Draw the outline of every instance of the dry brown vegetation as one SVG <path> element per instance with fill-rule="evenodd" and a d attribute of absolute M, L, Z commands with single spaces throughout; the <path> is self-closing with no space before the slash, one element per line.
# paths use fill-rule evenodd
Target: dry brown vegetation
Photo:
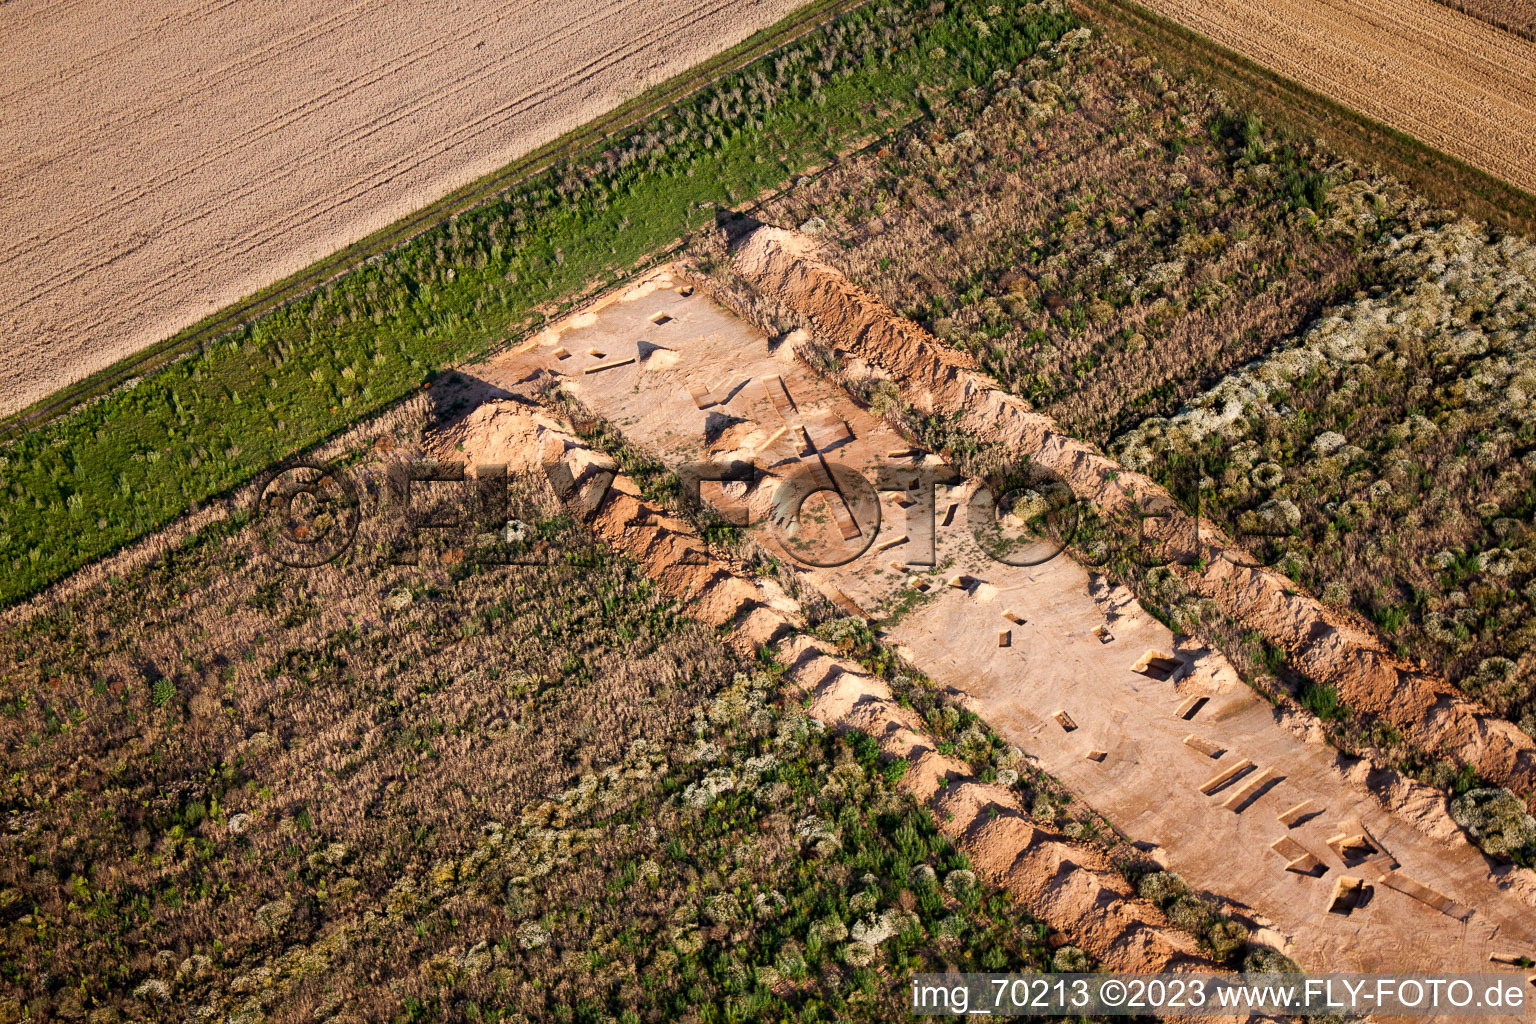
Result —
<path fill-rule="evenodd" d="M 1530 285 L 1536 254 L 1523 238 L 1490 239 L 1476 224 L 1433 223 L 1379 250 L 1387 281 L 1368 295 L 1331 309 L 1296 342 L 1229 377 L 1170 420 L 1151 419 L 1115 443 L 1123 459 L 1136 468 L 1201 467 L 1208 481 L 1201 504 L 1216 521 L 1244 531 L 1263 554 L 1330 603 L 1362 609 L 1402 652 L 1439 667 L 1468 692 L 1536 736 L 1536 565 L 1531 498 L 1536 447 L 1528 396 L 1536 387 L 1532 349 L 1536 334 L 1536 296 Z"/>
<path fill-rule="evenodd" d="M 1520 403 L 1528 392 L 1528 248 L 1428 208 L 1400 185 L 1279 137 L 1245 115 L 1152 68 L 1137 91 L 1134 72 L 1148 67 L 1111 46 L 1089 42 L 1082 51 L 1049 54 L 891 147 L 785 196 L 768 210 L 774 219 L 822 230 L 842 241 L 826 258 L 941 336 L 1073 433 L 1108 447 L 1190 499 L 1196 456 L 1217 487 L 1203 492 L 1202 511 L 1232 536 L 1278 533 L 1263 555 L 1328 602 L 1371 619 L 1401 654 L 1417 659 L 1528 732 L 1536 730 L 1533 702 L 1528 429 Z M 1226 634 L 1228 654 L 1263 674 L 1282 656 L 1246 641 L 1251 624 L 1217 621 L 1158 582 L 1156 603 L 1187 608 L 1175 615 L 1182 627 Z M 1349 742 L 1396 748 L 1411 771 L 1461 789 L 1475 782 L 1406 749 L 1395 730 L 1355 731 Z M 1341 731 L 1350 712 L 1326 686 L 1305 695 Z M 1238 367 L 1281 349 L 1252 373 Z"/>
<path fill-rule="evenodd" d="M 1382 745 L 1394 748 L 1387 762 L 1458 793 L 1484 779 L 1536 800 L 1536 743 L 1515 726 L 1461 696 L 1433 669 L 1395 656 L 1366 624 L 1299 592 L 1281 573 L 1248 565 L 1250 556 L 1217 531 L 1197 530 L 1195 519 L 1150 479 L 1095 451 L 970 367 L 965 356 L 948 351 L 914 324 L 900 317 L 818 258 L 807 235 L 761 226 L 735 246 L 731 269 L 768 301 L 768 316 L 802 320 L 810 330 L 796 332 L 795 353 L 876 407 L 905 436 L 943 453 L 966 473 L 1012 475 L 1025 462 L 1069 487 L 1080 510 L 1068 541 L 1091 563 L 1140 588 L 1145 606 L 1175 628 L 1214 640 L 1260 691 L 1277 696 L 1277 672 L 1294 694 L 1325 718 L 1347 717 L 1357 709 L 1364 726 L 1382 725 Z M 1146 585 L 1150 565 L 1173 567 L 1176 594 Z M 1436 756 L 1449 758 L 1447 775 L 1438 775 Z M 1153 461 L 1160 476 L 1179 464 Z"/>
<path fill-rule="evenodd" d="M 897 789 L 874 744 L 822 730 L 781 689 L 778 666 L 745 660 L 688 617 L 631 562 L 609 553 L 531 481 L 514 487 L 514 542 L 460 535 L 429 546 L 419 565 L 391 565 L 403 549 L 370 525 L 350 561 L 299 575 L 271 563 L 250 526 L 219 521 L 143 565 L 52 596 L 0 634 L 6 695 L 0 726 L 8 772 L 0 791 L 7 825 L 0 843 L 0 1016 L 156 1020 L 171 1006 L 238 1020 L 594 1019 L 602 1014 L 654 1021 L 733 1004 L 740 1013 L 828 1020 L 855 1005 L 870 1019 L 900 1018 L 907 972 L 956 964 L 994 970 L 1084 965 L 1081 953 L 1052 953 L 1047 930 L 971 872 L 964 854 Z M 407 415 L 355 469 L 413 454 L 416 426 Z M 968 736 L 975 719 L 954 709 L 937 723 Z M 488 551 L 538 565 L 487 565 Z"/>
<path fill-rule="evenodd" d="M 767 207 L 764 218 L 788 225 L 819 221 L 846 247 L 833 257 L 851 278 L 973 357 L 982 368 L 1079 435 L 1101 443 L 1145 415 L 1170 412 L 1211 382 L 1296 332 L 1327 303 L 1365 285 L 1373 270 L 1359 246 L 1379 229 L 1367 201 L 1362 220 L 1318 221 L 1328 188 L 1353 176 L 1349 168 L 1302 148 L 1275 141 L 1255 122 L 1235 115 L 1129 53 L 1089 41 L 1079 50 L 1063 46 L 1005 74 L 881 154 L 857 159 Z"/>

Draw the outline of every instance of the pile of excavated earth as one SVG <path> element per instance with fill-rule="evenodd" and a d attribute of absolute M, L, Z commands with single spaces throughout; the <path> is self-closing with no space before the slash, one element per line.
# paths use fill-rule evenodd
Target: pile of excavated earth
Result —
<path fill-rule="evenodd" d="M 832 347 L 848 378 L 874 374 L 897 383 L 905 399 L 921 413 L 956 417 L 958 427 L 1033 460 L 1059 475 L 1078 495 L 1108 513 L 1162 515 L 1172 562 L 1194 562 L 1194 524 L 1152 479 L 1129 470 L 1060 430 L 1049 418 L 1032 411 L 952 351 L 851 284 L 838 271 L 814 259 L 810 238 L 767 226 L 751 233 L 737 253 L 735 267 L 745 280 L 809 318 L 818 339 Z M 1245 567 L 1254 560 L 1206 524 L 1200 528 L 1199 551 L 1233 556 L 1206 558 L 1204 568 L 1182 571 L 1189 586 L 1284 649 L 1292 664 L 1312 680 L 1335 687 L 1349 706 L 1386 719 L 1425 749 L 1454 751 L 1482 776 L 1529 798 L 1536 789 L 1536 744 L 1527 734 L 1462 697 L 1449 684 L 1392 655 L 1369 627 L 1296 590 L 1290 580 L 1270 569 Z"/>
<path fill-rule="evenodd" d="M 971 856 L 977 868 L 1021 899 L 1032 914 L 1067 933 L 1101 963 L 1119 970 L 1151 971 L 1203 960 L 1192 941 L 1161 922 L 1156 910 L 1134 899 L 1127 883 L 1100 855 L 1031 824 L 1014 791 L 973 778 L 969 764 L 940 752 L 919 718 L 899 705 L 885 682 L 837 654 L 829 645 L 796 630 L 798 606 L 771 582 L 744 577 L 705 550 L 692 526 L 646 499 L 610 458 L 578 440 L 567 425 L 516 400 L 488 402 L 432 439 L 436 453 L 443 462 L 463 459 L 569 482 L 560 497 L 574 509 L 590 509 L 589 524 L 601 539 L 637 560 L 668 594 L 686 603 L 695 618 L 711 626 L 730 627 L 731 642 L 749 653 L 765 652 L 788 667 L 789 679 L 809 695 L 808 712 L 825 722 L 861 730 L 878 741 L 884 753 L 907 760 L 911 766 L 901 785 L 933 808 L 942 828 Z"/>
<path fill-rule="evenodd" d="M 947 757 L 884 682 L 794 629 L 800 611 L 781 591 L 713 556 L 690 525 L 648 504 L 622 475 L 603 490 L 615 466 L 575 438 L 550 408 L 532 407 L 552 384 L 672 469 L 692 473 L 706 502 L 740 523 L 840 608 L 879 625 L 882 640 L 928 677 L 957 693 L 989 726 L 1126 835 L 1147 857 L 1223 903 L 1255 936 L 1308 968 L 1365 971 L 1514 969 L 1536 954 L 1536 876 L 1484 856 L 1450 818 L 1443 793 L 1330 746 L 1311 715 L 1274 706 L 1250 689 L 1220 652 L 1148 615 L 1124 586 L 1035 541 L 997 545 L 993 497 L 849 396 L 854 382 L 888 379 L 909 408 L 998 442 L 1060 475 L 1079 496 L 1113 513 L 1160 496 L 1157 486 L 1070 437 L 820 262 L 808 238 L 762 227 L 738 244 L 732 270 L 743 283 L 798 312 L 809 329 L 774 338 L 724 307 L 686 266 L 665 267 L 554 325 L 514 351 L 466 369 L 479 403 L 430 442 L 444 457 L 533 469 L 565 463 L 568 501 L 708 623 L 734 626 L 737 640 L 787 663 L 818 717 L 872 735 L 887 755 L 908 761 L 907 783 L 983 870 L 1110 967 L 1197 963 L 1200 953 L 1093 850 L 1031 820 L 1012 789 L 972 777 L 966 763 Z M 1535 750 L 1530 739 L 1423 671 L 1394 658 L 1368 628 L 1300 595 L 1279 575 L 1216 558 L 1177 567 L 1190 586 L 1283 647 L 1300 669 L 1424 743 L 1529 797 Z M 698 473 L 696 463 L 755 472 Z M 1216 548 L 1229 542 L 1207 530 L 1200 541 Z"/>

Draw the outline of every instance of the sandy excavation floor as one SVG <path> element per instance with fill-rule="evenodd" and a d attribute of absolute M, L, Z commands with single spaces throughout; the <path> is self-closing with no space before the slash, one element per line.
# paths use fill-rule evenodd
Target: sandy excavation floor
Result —
<path fill-rule="evenodd" d="M 887 639 L 934 679 L 970 695 L 982 717 L 1129 834 L 1160 862 L 1230 902 L 1307 967 L 1340 970 L 1500 970 L 1502 958 L 1536 955 L 1536 885 L 1527 872 L 1495 867 L 1463 840 L 1432 793 L 1345 759 L 1298 723 L 1288 723 L 1240 682 L 1224 659 L 1146 616 L 1129 596 L 1064 556 L 1028 569 L 1007 566 L 981 555 L 966 527 L 966 487 L 938 494 L 936 566 L 921 568 L 899 493 L 884 495 L 878 531 L 865 506 L 808 505 L 807 520 L 837 532 L 848 517 L 873 540 L 866 554 L 843 567 L 818 571 L 814 579 L 835 601 L 877 617 L 913 588 L 926 588 L 914 609 L 891 625 Z M 777 476 L 822 460 L 860 468 L 917 466 L 926 457 L 791 356 L 789 342 L 771 351 L 763 335 L 665 272 L 541 334 L 524 349 L 465 371 L 492 387 L 510 388 L 539 370 L 557 373 L 580 400 L 672 465 L 709 454 L 748 458 Z M 1336 885 L 1343 876 L 1363 880 L 1369 898 L 1349 914 L 1329 913 Z M 768 490 L 714 486 L 717 505 L 744 498 L 761 516 L 769 512 Z"/>
<path fill-rule="evenodd" d="M 100 0 L 16 0 L 0 7 L 0 224 L 0 354 L 0 415 L 8 414 L 301 268 L 510 161 L 787 15 L 798 0 L 738 0 L 698 4 L 667 0 L 517 0 L 510 4 L 353 0 L 299 5 L 258 2 L 107 3 Z"/>
<path fill-rule="evenodd" d="M 1536 45 L 1431 0 L 1273 0 L 1262 4 L 1231 0 L 1145 0 L 1145 6 L 1325 95 L 1529 191 L 1536 191 Z"/>

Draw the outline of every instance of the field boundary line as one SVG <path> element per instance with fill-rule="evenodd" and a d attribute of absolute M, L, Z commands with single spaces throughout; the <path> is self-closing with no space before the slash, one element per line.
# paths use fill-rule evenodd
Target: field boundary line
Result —
<path fill-rule="evenodd" d="M 1480 7 L 1458 0 L 1435 0 L 1440 4 L 1509 34 L 1536 43 L 1536 32 L 1508 21 Z"/>
<path fill-rule="evenodd" d="M 871 0 L 815 0 L 790 16 L 552 141 L 477 180 L 455 190 L 402 219 L 218 311 L 162 341 L 146 347 L 0 420 L 0 444 L 61 416 L 135 378 L 154 373 L 266 315 L 304 297 L 457 216 L 470 211 L 542 173 L 594 149 L 615 136 L 671 108 L 724 77 L 792 44 L 827 24 L 868 4 Z"/>

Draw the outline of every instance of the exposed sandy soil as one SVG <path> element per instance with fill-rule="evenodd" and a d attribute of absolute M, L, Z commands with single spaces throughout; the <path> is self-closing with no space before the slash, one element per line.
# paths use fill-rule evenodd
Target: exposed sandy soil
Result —
<path fill-rule="evenodd" d="M 1536 189 L 1536 45 L 1431 0 L 1276 0 L 1261 4 L 1230 0 L 1145 0 L 1146 7 L 1201 33 L 1271 69 L 1526 190 Z"/>
<path fill-rule="evenodd" d="M 884 753 L 910 761 L 901 787 L 933 806 L 942 830 L 969 854 L 979 871 L 1014 894 L 1031 913 L 1069 935 L 1108 969 L 1142 971 L 1211 967 L 1189 938 L 1171 929 L 1153 906 L 1137 898 L 1119 873 L 1095 851 L 1031 824 L 1014 792 L 974 779 L 966 762 L 940 753 L 918 717 L 898 704 L 886 684 L 816 639 L 791 631 L 797 607 L 774 586 L 735 575 L 727 563 L 703 553 L 693 528 L 643 498 L 633 480 L 619 474 L 605 487 L 599 482 L 617 468 L 610 458 L 587 447 L 560 421 L 513 402 L 488 402 L 428 441 L 441 459 L 502 464 L 514 472 L 541 471 L 549 476 L 552 463 L 564 463 L 572 485 L 561 497 L 573 509 L 591 509 L 588 520 L 600 538 L 639 561 L 669 594 L 688 602 L 692 614 L 706 624 L 731 627 L 730 641 L 752 653 L 761 648 L 789 667 L 791 680 L 807 692 L 809 713 L 829 724 L 861 730 L 879 741 Z"/>
<path fill-rule="evenodd" d="M 798 0 L 546 2 L 428 4 L 406 0 L 354 0 L 308 4 L 201 2 L 162 4 L 18 0 L 0 6 L 0 202 L 5 230 L 0 238 L 0 416 L 15 411 L 405 216 L 775 22 L 799 6 Z"/>
<path fill-rule="evenodd" d="M 807 580 L 849 610 L 877 617 L 900 607 L 917 584 L 930 588 L 910 609 L 884 624 L 886 642 L 933 679 L 967 695 L 991 726 L 1126 832 L 1150 857 L 1222 899 L 1269 941 L 1308 966 L 1353 970 L 1483 969 L 1492 953 L 1536 949 L 1528 922 L 1536 896 L 1536 877 L 1525 871 L 1491 865 L 1450 820 L 1442 795 L 1369 763 L 1340 757 L 1302 715 L 1278 712 L 1245 686 L 1220 653 L 1170 630 L 1140 609 L 1129 593 L 1062 556 L 1037 566 L 1012 567 L 986 557 L 971 539 L 966 485 L 936 495 L 936 565 L 925 570 L 902 493 L 885 494 L 878 525 L 858 514 L 869 550 L 845 566 L 805 572 Z M 466 370 L 485 385 L 515 391 L 551 374 L 582 403 L 671 466 L 707 455 L 749 461 L 769 475 L 755 486 L 719 485 L 700 492 L 723 509 L 750 507 L 758 524 L 772 514 L 776 481 L 820 458 L 862 471 L 935 462 L 797 358 L 795 334 L 773 349 L 767 338 L 664 270 L 542 333 L 521 350 Z M 1071 921 L 1082 905 L 1053 866 L 1058 855 L 1019 857 L 1018 846 L 1038 851 L 1040 827 L 1005 815 L 1006 827 L 991 828 L 976 812 L 1009 792 L 952 776 L 943 790 L 936 779 L 960 768 L 938 753 L 877 677 L 834 663 L 833 655 L 785 646 L 778 655 L 812 691 L 812 711 L 876 735 L 887 752 L 909 758 L 913 793 L 957 814 L 958 835 L 979 866 L 990 866 L 1043 917 L 1077 938 L 1089 924 Z M 598 534 L 637 557 L 669 588 L 698 573 L 692 605 L 704 622 L 737 622 L 737 638 L 772 643 L 779 609 L 747 610 L 745 580 L 730 582 L 713 566 L 686 567 L 678 540 L 642 524 L 632 507 L 599 512 Z M 507 406 L 486 405 L 434 442 L 443 458 L 515 465 L 527 429 Z M 1342 875 L 1366 878 L 1375 891 L 1369 905 L 1348 916 L 1326 913 L 1333 886 Z M 1341 856 L 1328 842 L 1342 831 L 1373 836 L 1377 855 Z M 573 479 L 589 478 L 591 459 L 568 440 L 538 442 L 573 462 Z M 1151 651 L 1166 652 L 1181 668 L 1172 678 L 1156 679 L 1135 670 Z M 1226 786 L 1206 792 L 1201 784 L 1245 760 L 1255 767 Z M 1311 874 L 1287 868 L 1298 850 L 1317 860 Z M 1308 800 L 1312 809 L 1289 825 L 1278 817 Z M 759 532 L 764 545 L 791 550 L 773 530 Z M 1058 710 L 1071 716 L 1071 732 L 1057 723 Z M 804 656 L 820 667 L 799 673 Z"/>
<path fill-rule="evenodd" d="M 987 439 L 1060 475 L 1078 496 L 1113 514 L 1140 514 L 1173 505 L 1164 490 L 1146 476 L 1131 472 L 1072 436 L 974 369 L 967 357 L 948 348 L 815 257 L 815 242 L 804 234 L 762 226 L 741 242 L 733 267 L 751 285 L 807 318 L 818 340 L 833 348 L 847 377 L 887 377 L 918 412 L 950 417 L 959 430 Z M 1216 530 L 1199 523 L 1199 545 L 1194 544 L 1195 523 L 1180 510 L 1162 520 L 1168 531 L 1164 550 L 1178 560 L 1195 563 L 1195 551 L 1232 551 L 1231 557 L 1211 557 L 1200 569 L 1190 565 L 1182 574 L 1192 590 L 1215 601 L 1230 616 L 1251 626 L 1286 652 L 1292 664 L 1311 679 L 1334 687 L 1350 707 L 1385 719 L 1426 750 L 1450 752 L 1484 777 L 1536 803 L 1536 744 L 1518 728 L 1461 696 L 1441 678 L 1392 654 L 1369 624 L 1328 608 L 1273 570 L 1247 568 L 1252 559 Z"/>

